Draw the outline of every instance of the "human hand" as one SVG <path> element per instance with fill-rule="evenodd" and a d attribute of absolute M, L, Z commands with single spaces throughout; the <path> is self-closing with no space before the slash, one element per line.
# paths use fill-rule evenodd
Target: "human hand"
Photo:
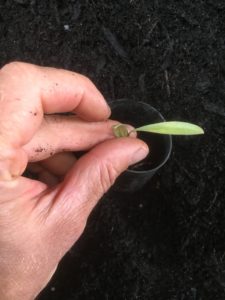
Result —
<path fill-rule="evenodd" d="M 7 300 L 34 299 L 45 286 L 53 275 L 60 260 L 82 233 L 89 215 L 91 211 L 101 197 L 113 183 L 119 174 L 129 166 L 144 158 L 148 152 L 147 146 L 142 141 L 132 138 L 113 139 L 111 127 L 115 122 L 108 120 L 110 110 L 99 91 L 95 87 L 86 77 L 72 72 L 50 68 L 45 68 L 23 63 L 12 63 L 7 65 L 0 70 L 0 101 L 1 105 L 0 122 L 0 274 L 0 300 Z M 28 165 L 37 174 L 40 180 L 34 180 L 21 176 Z M 77 161 L 69 151 L 87 150 L 92 149 Z M 63 112 L 73 112 L 72 116 L 52 115 Z"/>

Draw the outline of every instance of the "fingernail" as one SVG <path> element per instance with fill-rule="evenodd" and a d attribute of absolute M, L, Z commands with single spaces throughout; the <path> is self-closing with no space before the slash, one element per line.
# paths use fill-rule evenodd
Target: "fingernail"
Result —
<path fill-rule="evenodd" d="M 149 151 L 147 147 L 146 148 L 142 147 L 141 147 L 136 151 L 135 151 L 131 159 L 131 164 L 134 164 L 142 160 L 148 155 Z"/>

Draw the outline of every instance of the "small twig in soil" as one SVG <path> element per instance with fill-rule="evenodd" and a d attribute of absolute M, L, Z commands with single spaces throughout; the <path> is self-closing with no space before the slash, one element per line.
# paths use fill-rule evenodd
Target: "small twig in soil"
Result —
<path fill-rule="evenodd" d="M 166 83 L 166 87 L 168 99 L 169 97 L 170 99 L 171 93 L 169 82 L 168 71 L 166 70 L 165 69 L 164 74 Z"/>
<path fill-rule="evenodd" d="M 212 208 L 214 205 L 216 201 L 218 196 L 218 192 L 216 190 L 214 196 L 214 197 L 209 206 L 206 210 L 206 212 L 209 212 Z"/>
<path fill-rule="evenodd" d="M 139 82 L 139 87 L 142 93 L 144 94 L 146 89 L 145 88 L 145 75 L 147 74 L 143 73 L 139 76 L 138 84 Z"/>
<path fill-rule="evenodd" d="M 104 35 L 107 40 L 111 45 L 118 55 L 122 58 L 128 62 L 128 56 L 126 52 L 122 46 L 120 44 L 116 36 L 107 28 L 103 26 L 102 29 Z"/>
<path fill-rule="evenodd" d="M 151 35 L 153 31 L 156 27 L 159 22 L 159 21 L 157 18 L 152 24 L 152 25 L 147 34 L 145 38 L 144 38 L 142 43 L 140 47 L 142 47 L 146 45 L 146 44 L 150 42 Z"/>

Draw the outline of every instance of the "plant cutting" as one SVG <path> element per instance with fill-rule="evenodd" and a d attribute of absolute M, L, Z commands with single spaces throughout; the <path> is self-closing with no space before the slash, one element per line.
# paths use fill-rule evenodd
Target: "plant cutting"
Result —
<path fill-rule="evenodd" d="M 202 134 L 204 133 L 203 129 L 196 125 L 184 122 L 172 121 L 166 122 L 160 112 L 147 103 L 132 101 L 128 99 L 122 99 L 110 103 L 112 113 L 111 118 L 119 121 L 118 124 L 114 125 L 112 129 L 114 134 L 117 138 L 130 136 L 134 132 L 138 132 L 138 137 L 144 141 L 149 146 L 150 152 L 148 156 L 143 161 L 128 168 L 117 180 L 113 189 L 124 192 L 133 192 L 142 188 L 162 166 L 166 163 L 170 156 L 172 148 L 172 139 L 171 135 L 191 135 Z M 127 128 L 124 124 L 129 124 L 135 128 L 129 132 Z"/>
<path fill-rule="evenodd" d="M 127 137 L 133 132 L 149 132 L 159 134 L 180 135 L 195 135 L 204 134 L 204 132 L 202 128 L 197 125 L 190 123 L 186 122 L 174 121 L 167 121 L 163 122 L 162 122 L 146 125 L 136 128 L 129 132 L 125 125 L 121 124 L 117 124 L 113 126 L 113 130 L 115 137 Z"/>

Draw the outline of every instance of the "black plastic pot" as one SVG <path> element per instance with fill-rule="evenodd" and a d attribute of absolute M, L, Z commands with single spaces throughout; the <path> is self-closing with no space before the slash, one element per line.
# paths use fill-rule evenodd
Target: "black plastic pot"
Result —
<path fill-rule="evenodd" d="M 138 137 L 147 143 L 150 149 L 150 154 L 141 162 L 131 167 L 123 173 L 120 176 L 116 181 L 114 186 L 114 190 L 125 192 L 133 192 L 141 189 L 166 162 L 170 155 L 172 147 L 172 139 L 170 135 L 165 135 L 142 132 L 138 132 Z M 136 102 L 126 99 L 122 99 L 109 103 L 112 111 L 111 119 L 117 120 L 122 123 L 129 124 L 136 127 L 153 123 L 165 121 L 162 115 L 154 108 L 148 104 L 143 102 Z"/>

